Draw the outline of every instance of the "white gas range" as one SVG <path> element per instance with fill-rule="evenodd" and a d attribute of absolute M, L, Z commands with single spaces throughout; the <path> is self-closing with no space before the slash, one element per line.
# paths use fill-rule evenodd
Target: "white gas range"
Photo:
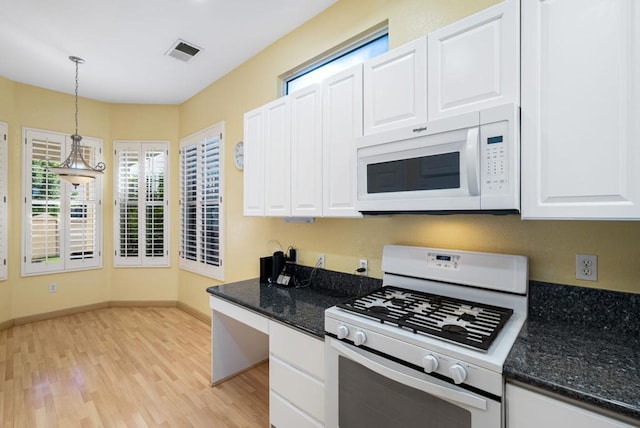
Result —
<path fill-rule="evenodd" d="M 429 248 L 388 245 L 384 247 L 382 265 L 384 273 L 382 289 L 347 301 L 328 309 L 325 313 L 327 379 L 326 384 L 327 426 L 347 428 L 351 426 L 384 427 L 502 427 L 503 364 L 526 318 L 527 306 L 528 263 L 526 257 L 521 256 Z M 380 395 L 384 396 L 385 411 L 375 411 L 380 403 Z"/>

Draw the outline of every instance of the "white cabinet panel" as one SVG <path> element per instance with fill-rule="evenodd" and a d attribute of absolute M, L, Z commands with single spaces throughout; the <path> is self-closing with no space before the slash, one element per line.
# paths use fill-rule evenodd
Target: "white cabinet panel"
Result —
<path fill-rule="evenodd" d="M 577 406 L 507 383 L 506 390 L 506 411 L 507 417 L 506 428 L 567 427 L 594 428 L 619 428 L 632 426 Z"/>
<path fill-rule="evenodd" d="M 428 64 L 429 120 L 437 119 L 484 108 L 492 107 L 507 103 L 519 104 L 519 0 L 508 0 L 433 32 L 428 35 Z"/>
<path fill-rule="evenodd" d="M 270 409 L 273 426 L 280 426 L 276 421 L 284 423 L 290 427 L 309 426 L 307 423 L 313 424 L 324 420 L 324 400 L 325 396 L 324 381 L 324 345 L 323 341 L 297 331 L 275 321 L 271 321 L 269 327 L 270 373 L 270 381 L 271 397 L 278 397 L 278 403 Z M 306 421 L 301 425 L 291 425 L 298 419 Z"/>
<path fill-rule="evenodd" d="M 424 123 L 427 119 L 427 40 L 425 36 L 392 50 L 369 61 L 364 64 L 364 135 Z"/>
<path fill-rule="evenodd" d="M 320 340 L 294 330 L 294 329 L 272 321 L 270 324 L 270 352 L 294 366 L 311 374 L 319 380 L 324 380 L 324 342 Z"/>
<path fill-rule="evenodd" d="M 244 216 L 264 216 L 265 211 L 264 201 L 264 110 L 259 108 L 244 114 L 244 167 L 243 190 L 244 212 Z"/>
<path fill-rule="evenodd" d="M 286 400 L 274 392 L 270 392 L 269 403 L 270 409 L 269 413 L 270 417 L 270 425 L 276 428 L 322 428 L 324 425 L 313 419 L 308 415 L 302 412 Z"/>
<path fill-rule="evenodd" d="M 640 4 L 634 0 L 558 0 L 554 1 L 533 0 L 522 3 L 522 107 L 523 191 L 522 196 L 523 218 L 640 219 L 640 105 L 640 32 L 636 29 L 640 18 Z"/>
<path fill-rule="evenodd" d="M 322 94 L 320 85 L 315 85 L 296 92 L 289 95 L 291 112 L 291 215 L 305 217 L 322 216 Z"/>
<path fill-rule="evenodd" d="M 291 176 L 290 135 L 289 97 L 283 97 L 264 106 L 265 134 L 265 181 L 264 185 L 265 199 L 265 215 L 270 216 L 290 216 L 291 210 L 291 197 L 290 182 Z"/>
<path fill-rule="evenodd" d="M 320 421 L 324 420 L 324 383 L 312 377 L 307 374 L 288 365 L 287 363 L 272 355 L 270 359 L 269 369 L 270 375 L 270 389 L 313 418 Z"/>
<path fill-rule="evenodd" d="M 355 138 L 362 136 L 363 117 L 362 90 L 362 66 L 361 64 L 325 79 L 322 86 L 323 96 L 322 120 L 323 132 L 323 213 L 324 217 L 361 217 L 360 213 L 355 209 L 356 185 Z"/>

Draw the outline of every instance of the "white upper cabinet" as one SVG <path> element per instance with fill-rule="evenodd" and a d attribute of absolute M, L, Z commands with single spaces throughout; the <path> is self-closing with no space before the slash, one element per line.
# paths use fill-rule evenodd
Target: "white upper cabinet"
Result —
<path fill-rule="evenodd" d="M 429 121 L 507 103 L 519 104 L 519 83 L 520 79 L 519 60 L 519 0 L 508 0 L 428 34 L 428 96 Z"/>
<path fill-rule="evenodd" d="M 322 215 L 322 101 L 321 85 L 314 85 L 290 94 L 291 124 L 291 215 L 299 217 L 314 217 Z"/>
<path fill-rule="evenodd" d="M 360 213 L 355 209 L 356 183 L 355 138 L 362 136 L 362 66 L 361 64 L 332 76 L 325 80 L 322 85 L 323 99 L 322 115 L 323 137 L 323 214 L 326 217 L 361 217 Z"/>
<path fill-rule="evenodd" d="M 244 216 L 264 216 L 265 212 L 264 171 L 264 110 L 262 107 L 246 113 L 244 116 L 244 174 L 243 189 L 244 211 Z"/>
<path fill-rule="evenodd" d="M 404 45 L 370 60 L 364 64 L 364 135 L 395 129 L 416 124 L 423 124 L 427 119 L 427 40 L 425 36 Z"/>
<path fill-rule="evenodd" d="M 289 104 L 289 97 L 282 97 L 264 106 L 264 121 L 265 125 L 264 142 L 264 174 L 265 180 L 262 188 L 265 194 L 265 216 L 291 216 L 291 191 L 290 187 L 291 171 L 290 138 L 291 134 Z"/>
<path fill-rule="evenodd" d="M 522 104 L 521 108 L 522 156 L 522 213 L 524 218 L 593 219 L 640 219 L 640 51 L 640 3 L 635 0 L 557 0 L 553 1 L 527 0 L 522 3 Z"/>

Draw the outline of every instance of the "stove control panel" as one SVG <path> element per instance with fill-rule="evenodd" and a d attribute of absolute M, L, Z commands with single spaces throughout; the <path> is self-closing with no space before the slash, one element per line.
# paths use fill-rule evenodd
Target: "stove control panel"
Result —
<path fill-rule="evenodd" d="M 427 256 L 427 266 L 431 268 L 443 269 L 448 270 L 459 270 L 461 256 L 459 255 L 429 252 Z"/>

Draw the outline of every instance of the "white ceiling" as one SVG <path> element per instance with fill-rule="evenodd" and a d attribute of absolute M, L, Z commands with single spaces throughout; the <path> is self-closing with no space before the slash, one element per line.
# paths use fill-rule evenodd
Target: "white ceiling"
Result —
<path fill-rule="evenodd" d="M 71 54 L 86 60 L 79 68 L 79 96 L 114 103 L 142 103 L 175 104 L 181 103 L 250 58 L 281 37 L 333 4 L 338 0 L 0 0 L 0 75 L 14 81 L 69 93 L 74 92 L 75 64 L 68 59 Z M 179 38 L 200 47 L 202 51 L 187 64 L 164 54 Z"/>

